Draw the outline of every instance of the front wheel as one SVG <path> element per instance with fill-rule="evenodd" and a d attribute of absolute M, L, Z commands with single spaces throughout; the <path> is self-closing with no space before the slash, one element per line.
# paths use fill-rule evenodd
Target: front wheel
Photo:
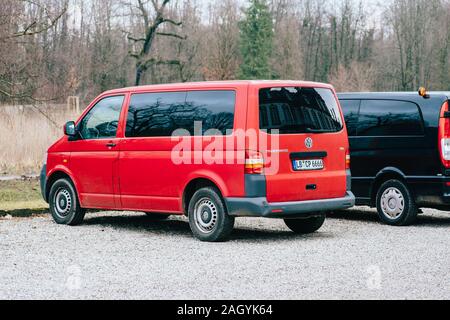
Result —
<path fill-rule="evenodd" d="M 53 218 L 56 223 L 59 224 L 74 226 L 82 223 L 84 219 L 86 211 L 82 208 L 80 206 L 77 194 L 70 180 L 64 178 L 55 182 L 52 186 L 49 194 L 50 210 Z"/>
<path fill-rule="evenodd" d="M 194 236 L 198 239 L 205 242 L 221 242 L 227 240 L 233 230 L 235 221 L 234 217 L 229 216 L 222 198 L 217 189 L 209 187 L 198 190 L 190 200 L 189 211 L 189 223 Z"/>
<path fill-rule="evenodd" d="M 407 186 L 402 182 L 398 180 L 390 180 L 383 184 L 378 191 L 376 200 L 378 213 L 382 221 L 388 225 L 397 226 L 405 226 L 413 224 L 416 220 L 419 211 L 412 195 Z"/>
<path fill-rule="evenodd" d="M 294 233 L 301 234 L 311 234 L 319 230 L 323 225 L 325 223 L 326 217 L 324 214 L 323 216 L 307 218 L 308 219 L 286 219 L 285 222 L 288 228 L 292 230 Z"/>

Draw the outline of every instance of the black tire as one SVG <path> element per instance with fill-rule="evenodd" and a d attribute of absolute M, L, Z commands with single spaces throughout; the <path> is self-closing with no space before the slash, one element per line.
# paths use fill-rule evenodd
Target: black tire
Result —
<path fill-rule="evenodd" d="M 398 180 L 389 180 L 381 185 L 377 193 L 376 202 L 378 213 L 382 221 L 386 224 L 394 226 L 407 226 L 415 223 L 416 222 L 419 211 L 413 196 L 406 184 Z M 393 201 L 391 207 L 389 201 Z"/>
<path fill-rule="evenodd" d="M 168 219 L 171 215 L 167 214 L 165 214 L 151 213 L 149 212 L 145 214 L 152 220 L 159 221 L 163 221 Z"/>
<path fill-rule="evenodd" d="M 297 234 L 310 234 L 314 233 L 320 229 L 324 224 L 326 220 L 326 217 L 327 216 L 323 215 L 318 217 L 313 217 L 305 219 L 285 219 L 285 222 L 288 228 Z"/>
<path fill-rule="evenodd" d="M 50 208 L 51 213 L 54 220 L 57 224 L 75 226 L 81 224 L 84 219 L 86 211 L 80 207 L 80 203 L 74 187 L 70 180 L 64 178 L 55 182 L 51 187 L 49 196 Z"/>
<path fill-rule="evenodd" d="M 217 188 L 207 187 L 199 190 L 193 195 L 189 205 L 189 222 L 192 232 L 197 239 L 206 242 L 222 242 L 228 240 L 234 228 L 235 218 L 228 215 L 225 204 Z"/>

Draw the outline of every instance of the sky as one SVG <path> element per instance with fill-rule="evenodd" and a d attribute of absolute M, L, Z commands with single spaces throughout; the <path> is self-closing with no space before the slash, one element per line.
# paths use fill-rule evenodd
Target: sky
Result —
<path fill-rule="evenodd" d="M 350 0 L 356 5 L 363 3 L 367 11 L 367 15 L 373 23 L 380 21 L 380 16 L 383 11 L 389 4 L 392 0 Z M 337 8 L 342 1 L 343 0 L 322 0 L 322 2 L 327 3 L 332 7 Z M 193 0 L 196 1 L 206 9 L 209 4 L 222 0 Z M 244 7 L 248 0 L 236 0 Z M 293 0 L 292 1 L 300 2 L 303 0 Z"/>
<path fill-rule="evenodd" d="M 369 21 L 370 26 L 375 26 L 380 23 L 380 16 L 384 9 L 392 0 L 349 0 L 354 2 L 355 6 L 362 2 L 367 12 L 367 17 L 369 17 Z M 206 23 L 208 21 L 208 17 L 207 6 L 215 2 L 219 2 L 223 0 L 179 0 L 182 1 L 193 1 L 198 3 L 202 8 L 203 13 L 203 17 Z M 80 21 L 81 16 L 80 13 L 79 6 L 75 5 L 72 13 L 74 20 L 76 26 L 78 21 Z M 338 8 L 338 5 L 344 0 L 320 0 L 324 3 L 328 4 L 332 8 Z M 73 4 L 77 4 L 82 1 L 87 9 L 91 0 L 69 0 Z M 235 0 L 243 5 L 241 6 L 244 7 L 248 0 Z M 307 0 L 288 0 L 300 3 Z"/>

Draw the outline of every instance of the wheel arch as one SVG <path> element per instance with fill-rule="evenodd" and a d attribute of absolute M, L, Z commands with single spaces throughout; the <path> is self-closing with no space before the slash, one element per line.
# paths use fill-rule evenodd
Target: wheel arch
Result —
<path fill-rule="evenodd" d="M 219 195 L 223 198 L 223 192 L 218 183 L 217 183 L 212 179 L 208 177 L 198 177 L 189 181 L 183 190 L 182 202 L 182 206 L 184 214 L 188 216 L 189 203 L 196 191 L 206 187 L 214 187 L 219 191 Z"/>
<path fill-rule="evenodd" d="M 47 180 L 45 187 L 45 196 L 48 201 L 49 201 L 49 197 L 51 188 L 55 182 L 59 180 L 64 178 L 69 180 L 72 184 L 74 188 L 76 193 L 78 194 L 78 191 L 77 186 L 75 181 L 70 174 L 70 173 L 65 170 L 61 168 L 58 168 L 51 172 L 48 177 Z"/>
<path fill-rule="evenodd" d="M 376 199 L 378 191 L 382 184 L 390 180 L 398 180 L 406 184 L 407 186 L 406 180 L 406 176 L 400 169 L 393 167 L 387 167 L 382 170 L 377 174 L 373 183 L 372 184 L 370 192 L 371 198 L 370 197 L 371 204 L 374 208 L 376 205 Z"/>

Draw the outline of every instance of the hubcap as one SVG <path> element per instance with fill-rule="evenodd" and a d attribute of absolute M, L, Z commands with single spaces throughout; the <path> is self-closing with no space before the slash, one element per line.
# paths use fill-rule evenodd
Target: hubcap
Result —
<path fill-rule="evenodd" d="M 404 197 L 400 190 L 396 188 L 388 188 L 383 194 L 381 198 L 381 207 L 383 212 L 388 218 L 392 219 L 396 219 L 400 217 L 403 213 L 405 208 L 405 202 Z"/>
<path fill-rule="evenodd" d="M 216 205 L 212 201 L 207 198 L 204 198 L 197 202 L 194 212 L 195 216 L 195 221 L 196 225 L 200 231 L 207 234 L 213 232 L 218 220 L 218 211 Z"/>
<path fill-rule="evenodd" d="M 59 217 L 64 218 L 70 213 L 72 206 L 72 200 L 71 195 L 69 191 L 65 189 L 59 189 L 55 194 L 53 201 L 56 213 Z"/>

